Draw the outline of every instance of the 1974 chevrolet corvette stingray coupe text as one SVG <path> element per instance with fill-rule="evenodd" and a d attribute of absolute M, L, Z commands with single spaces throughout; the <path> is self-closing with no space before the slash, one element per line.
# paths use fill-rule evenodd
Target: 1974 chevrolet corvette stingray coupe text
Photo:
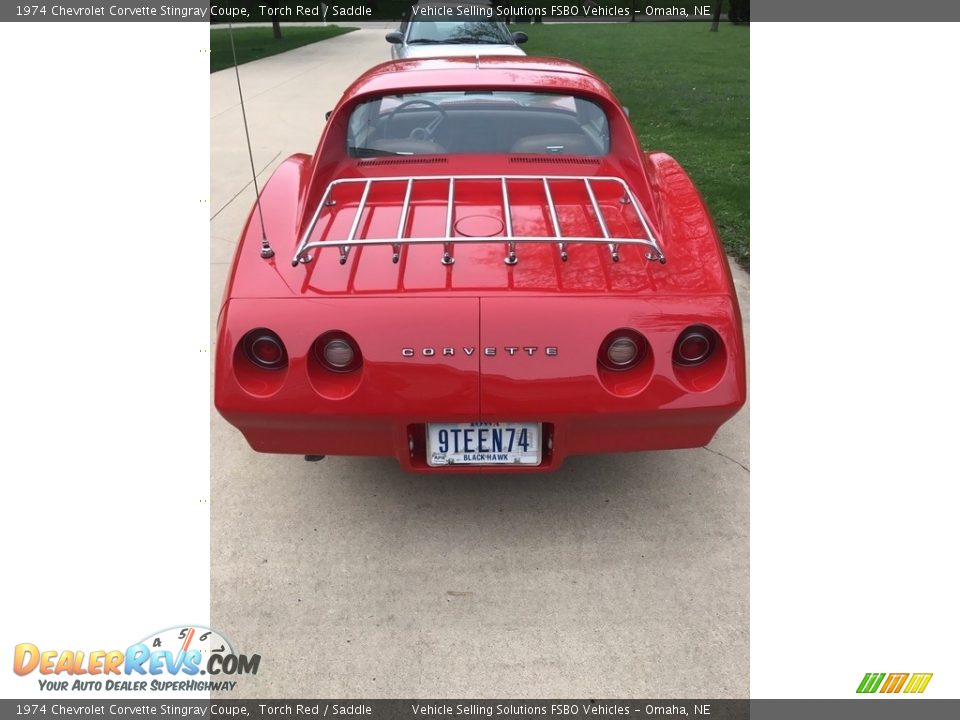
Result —
<path fill-rule="evenodd" d="M 277 168 L 251 212 L 237 249 L 219 317 L 215 375 L 215 405 L 258 452 L 393 456 L 408 470 L 427 472 L 526 472 L 556 469 L 568 454 L 702 447 L 745 402 L 745 368 L 741 318 L 725 255 L 701 197 L 680 165 L 665 153 L 641 151 L 624 111 L 607 85 L 582 67 L 563 60 L 521 57 L 479 57 L 394 61 L 374 67 L 353 83 L 333 110 L 314 155 L 295 154 Z"/>

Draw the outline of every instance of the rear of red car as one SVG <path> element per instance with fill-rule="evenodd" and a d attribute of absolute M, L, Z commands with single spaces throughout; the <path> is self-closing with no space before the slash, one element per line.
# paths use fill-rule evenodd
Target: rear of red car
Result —
<path fill-rule="evenodd" d="M 379 142 L 373 157 L 346 157 L 330 134 L 344 131 L 350 99 L 334 117 L 313 159 L 295 155 L 278 170 L 263 192 L 264 218 L 276 255 L 260 258 L 259 222 L 249 223 L 237 255 L 219 322 L 215 406 L 259 452 L 393 456 L 407 469 L 428 472 L 550 471 L 572 454 L 704 446 L 745 401 L 744 353 L 740 317 L 725 258 L 700 197 L 682 169 L 665 154 L 642 156 L 618 107 L 592 80 L 594 97 L 611 119 L 611 153 L 588 153 L 589 136 L 571 157 L 561 149 L 575 144 L 563 133 L 524 136 L 524 152 L 437 154 L 424 143 L 455 143 L 449 136 L 417 137 L 411 147 L 427 149 L 409 157 L 402 138 Z M 568 79 L 584 93 L 582 78 Z"/>

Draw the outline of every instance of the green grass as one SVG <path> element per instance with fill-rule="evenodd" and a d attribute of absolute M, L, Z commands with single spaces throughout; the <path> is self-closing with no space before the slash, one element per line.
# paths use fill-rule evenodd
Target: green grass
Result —
<path fill-rule="evenodd" d="M 701 192 L 713 216 L 726 250 L 744 266 L 749 269 L 749 28 L 723 22 L 718 33 L 709 33 L 709 22 L 642 22 L 589 26 L 527 24 L 512 27 L 528 33 L 530 40 L 523 48 L 528 54 L 564 57 L 589 67 L 610 85 L 622 103 L 630 109 L 630 121 L 644 149 L 661 149 L 679 160 Z"/>
<path fill-rule="evenodd" d="M 274 40 L 271 27 L 244 28 L 234 28 L 233 32 L 238 64 L 246 63 L 350 32 L 356 28 L 343 28 L 335 26 L 321 27 L 295 27 L 281 24 L 282 40 Z M 230 31 L 226 29 L 210 29 L 210 73 L 234 66 L 234 62 L 230 42 Z"/>

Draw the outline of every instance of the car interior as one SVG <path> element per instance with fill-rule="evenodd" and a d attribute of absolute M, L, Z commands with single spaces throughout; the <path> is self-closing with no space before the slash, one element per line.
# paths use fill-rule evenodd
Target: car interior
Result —
<path fill-rule="evenodd" d="M 590 101 L 574 99 L 576 111 L 503 102 L 483 103 L 456 102 L 446 105 L 421 97 L 404 101 L 387 111 L 372 113 L 368 123 L 352 123 L 348 144 L 351 155 L 358 157 L 382 155 L 459 154 L 475 153 L 492 154 L 525 154 L 601 156 L 608 152 L 609 142 L 606 117 L 600 109 Z"/>

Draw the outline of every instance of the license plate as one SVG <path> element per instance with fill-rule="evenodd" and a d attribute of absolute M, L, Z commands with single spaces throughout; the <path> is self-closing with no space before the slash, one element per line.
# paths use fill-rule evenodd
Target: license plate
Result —
<path fill-rule="evenodd" d="M 427 461 L 430 466 L 463 465 L 506 465 L 513 464 L 538 465 L 541 460 L 541 424 L 530 422 L 499 422 L 479 423 L 427 423 Z"/>

